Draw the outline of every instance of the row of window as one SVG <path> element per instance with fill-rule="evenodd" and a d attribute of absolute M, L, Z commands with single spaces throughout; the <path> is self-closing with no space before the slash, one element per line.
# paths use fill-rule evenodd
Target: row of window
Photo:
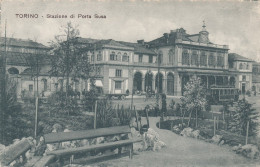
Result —
<path fill-rule="evenodd" d="M 240 63 L 239 65 L 239 69 L 244 69 L 248 70 L 249 68 L 249 64 L 247 63 Z"/>
<path fill-rule="evenodd" d="M 128 57 L 127 53 L 124 53 L 122 56 L 120 51 L 119 53 L 118 51 L 117 55 L 114 51 L 112 52 L 111 52 L 110 56 L 110 60 L 114 61 L 118 61 L 129 62 L 129 55 Z"/>
<path fill-rule="evenodd" d="M 207 66 L 207 63 L 210 66 L 214 66 L 223 67 L 224 65 L 224 56 L 219 54 L 218 56 L 214 56 L 213 53 L 210 53 L 207 60 L 207 56 L 205 52 L 201 52 L 200 58 L 197 52 L 192 52 L 192 53 L 190 56 L 187 50 L 184 50 L 182 56 L 182 64 L 185 65 L 196 65 Z"/>

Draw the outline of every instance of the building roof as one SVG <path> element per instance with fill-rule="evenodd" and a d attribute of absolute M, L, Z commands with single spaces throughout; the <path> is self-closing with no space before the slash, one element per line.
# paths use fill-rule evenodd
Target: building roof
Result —
<path fill-rule="evenodd" d="M 256 66 L 260 66 L 260 62 L 253 61 L 253 65 Z"/>
<path fill-rule="evenodd" d="M 83 43 L 84 44 L 85 43 L 90 44 L 100 41 L 98 39 L 86 38 L 78 37 L 77 40 L 79 43 Z"/>
<path fill-rule="evenodd" d="M 79 42 L 87 44 L 91 44 L 91 48 L 94 48 L 94 45 L 95 43 L 97 50 L 98 48 L 107 47 L 130 50 L 134 50 L 134 53 L 143 54 L 155 54 L 155 52 L 150 49 L 147 48 L 141 44 L 128 42 L 121 41 L 117 41 L 112 39 L 103 39 L 101 40 L 89 38 L 83 38 L 79 37 L 78 40 Z"/>
<path fill-rule="evenodd" d="M 132 43 L 128 42 L 118 41 L 118 42 L 127 46 L 132 47 L 134 48 L 134 52 L 140 54 L 152 54 L 152 55 L 156 54 L 153 50 L 146 48 L 144 45 L 136 43 Z"/>
<path fill-rule="evenodd" d="M 24 39 L 10 38 L 6 38 L 6 40 L 7 46 L 25 47 L 32 48 L 47 49 L 48 49 L 50 48 L 40 43 L 32 41 L 33 40 L 28 39 Z M 2 47 L 5 43 L 5 38 L 3 37 L 2 38 L 1 36 L 0 41 Z"/>
<path fill-rule="evenodd" d="M 228 56 L 228 60 L 231 61 L 242 61 L 253 62 L 253 60 L 247 58 L 235 53 L 229 53 Z"/>
<path fill-rule="evenodd" d="M 36 56 L 38 55 L 28 53 L 12 52 L 7 52 L 6 59 L 8 65 L 28 65 L 30 60 L 32 60 L 32 56 Z M 39 64 L 50 64 L 50 57 L 51 56 L 47 55 L 38 54 L 39 57 L 40 55 L 40 59 Z M 4 54 L 4 52 L 1 52 L 1 54 Z"/>

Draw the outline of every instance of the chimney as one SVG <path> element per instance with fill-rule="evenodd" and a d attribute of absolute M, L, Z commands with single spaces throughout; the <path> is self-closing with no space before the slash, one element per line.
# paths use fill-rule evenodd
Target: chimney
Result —
<path fill-rule="evenodd" d="M 141 40 L 137 40 L 137 43 L 143 45 L 144 45 L 144 40 L 143 39 Z"/>
<path fill-rule="evenodd" d="M 163 35 L 166 40 L 166 43 L 168 43 L 169 35 L 169 33 L 164 33 Z"/>

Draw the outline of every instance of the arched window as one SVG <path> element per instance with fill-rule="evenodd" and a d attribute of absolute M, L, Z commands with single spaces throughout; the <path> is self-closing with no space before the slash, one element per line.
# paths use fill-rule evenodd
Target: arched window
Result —
<path fill-rule="evenodd" d="M 185 49 L 182 54 L 182 64 L 185 65 L 189 65 L 190 64 L 189 61 L 189 56 L 188 51 L 189 50 Z"/>
<path fill-rule="evenodd" d="M 198 65 L 196 66 L 200 65 L 198 63 L 198 55 L 197 51 L 192 51 L 191 60 L 191 65 Z"/>
<path fill-rule="evenodd" d="M 43 89 L 43 91 L 47 91 L 47 80 L 46 79 L 42 79 Z"/>
<path fill-rule="evenodd" d="M 8 73 L 11 74 L 19 74 L 19 70 L 16 68 L 14 67 L 12 67 L 8 69 Z"/>
<path fill-rule="evenodd" d="M 163 60 L 163 55 L 162 51 L 160 51 L 158 56 L 158 60 L 159 62 L 157 63 L 162 64 Z"/>
<path fill-rule="evenodd" d="M 223 55 L 219 53 L 217 57 L 217 66 L 219 67 L 223 67 L 224 65 L 224 59 Z"/>
<path fill-rule="evenodd" d="M 102 53 L 103 52 L 99 51 L 97 57 L 97 61 L 101 61 L 102 59 Z"/>
<path fill-rule="evenodd" d="M 94 52 L 92 52 L 91 57 L 91 62 L 94 62 L 95 56 Z"/>
<path fill-rule="evenodd" d="M 209 66 L 215 66 L 216 65 L 216 61 L 215 58 L 214 53 L 210 53 L 209 60 L 208 62 Z"/>
<path fill-rule="evenodd" d="M 170 49 L 168 54 L 169 58 L 169 63 L 172 64 L 173 63 L 174 51 L 172 48 L 171 51 Z"/>
<path fill-rule="evenodd" d="M 121 61 L 121 52 L 118 52 L 116 56 L 116 60 L 119 61 Z"/>
<path fill-rule="evenodd" d="M 205 52 L 203 50 L 200 55 L 200 65 L 203 66 L 207 66 L 207 56 Z"/>
<path fill-rule="evenodd" d="M 243 69 L 243 64 L 241 62 L 239 65 L 239 69 Z"/>
<path fill-rule="evenodd" d="M 113 52 L 111 52 L 110 56 L 110 60 L 117 60 L 115 59 L 116 57 L 114 50 Z"/>
<path fill-rule="evenodd" d="M 126 52 L 125 54 L 124 52 L 122 59 L 122 61 L 127 62 L 129 62 L 129 57 Z"/>

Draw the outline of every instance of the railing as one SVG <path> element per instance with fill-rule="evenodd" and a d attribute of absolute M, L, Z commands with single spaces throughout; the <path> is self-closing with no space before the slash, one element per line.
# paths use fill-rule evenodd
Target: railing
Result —
<path fill-rule="evenodd" d="M 228 45 L 224 45 L 212 44 L 198 43 L 199 42 L 186 41 L 176 40 L 176 43 L 180 43 L 194 45 L 202 46 L 213 47 L 217 48 L 228 49 Z"/>

